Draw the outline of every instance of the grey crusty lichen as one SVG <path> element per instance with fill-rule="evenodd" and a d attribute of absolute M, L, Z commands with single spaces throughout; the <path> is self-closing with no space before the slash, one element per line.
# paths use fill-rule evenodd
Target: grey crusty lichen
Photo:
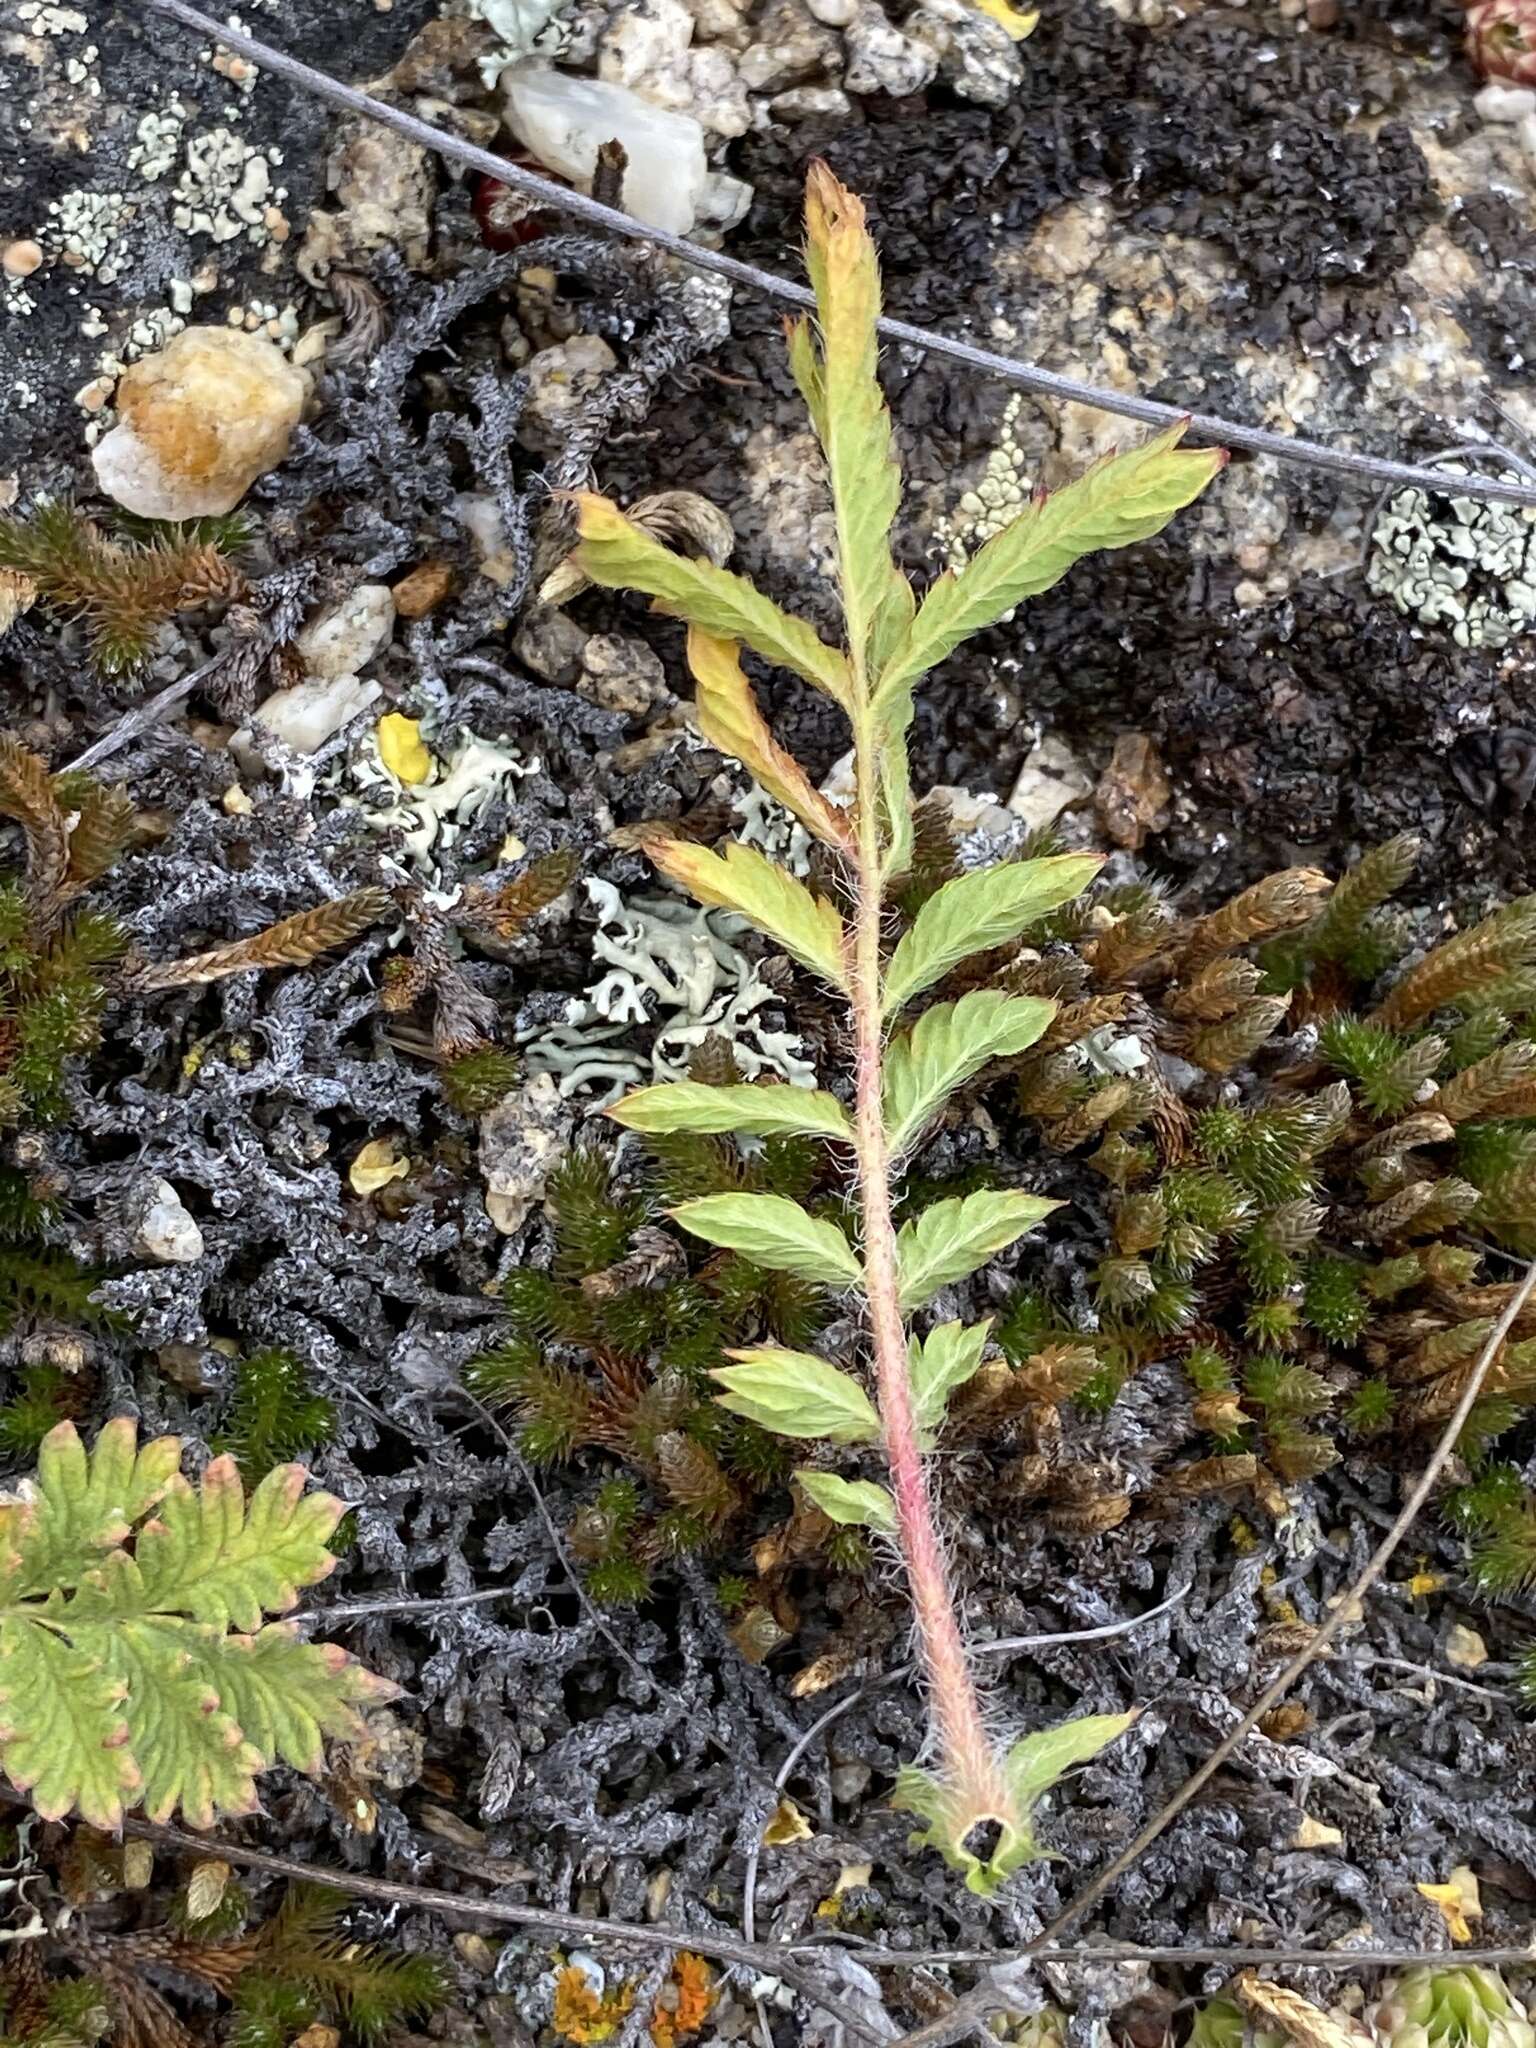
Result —
<path fill-rule="evenodd" d="M 1536 619 L 1536 510 L 1460 496 L 1410 489 L 1394 494 L 1373 524 L 1366 581 L 1372 592 L 1389 597 L 1399 610 L 1427 625 L 1445 626 L 1458 647 L 1498 649 L 1528 630 Z M 1447 476 L 1466 475 L 1465 467 L 1447 464 Z M 1522 481 L 1513 472 L 1501 472 L 1504 481 Z"/>

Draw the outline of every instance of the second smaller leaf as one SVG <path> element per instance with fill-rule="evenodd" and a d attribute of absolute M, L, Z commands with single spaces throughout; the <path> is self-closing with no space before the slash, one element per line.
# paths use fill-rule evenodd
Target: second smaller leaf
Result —
<path fill-rule="evenodd" d="M 898 1529 L 894 1501 L 886 1489 L 870 1481 L 850 1481 L 809 1468 L 796 1468 L 794 1477 L 815 1506 L 839 1525 L 865 1527 L 895 1539 Z"/>
<path fill-rule="evenodd" d="M 911 1310 L 921 1306 L 941 1288 L 970 1274 L 1057 1208 L 1061 1203 L 1016 1190 L 981 1190 L 966 1196 L 949 1198 L 934 1205 L 900 1230 L 897 1243 L 902 1309 Z"/>
<path fill-rule="evenodd" d="M 675 1221 L 706 1241 L 737 1252 L 755 1264 L 776 1271 L 792 1272 L 826 1285 L 842 1288 L 859 1284 L 863 1270 L 844 1232 L 831 1222 L 809 1216 L 794 1202 L 783 1196 L 744 1193 L 705 1196 L 682 1203 L 670 1212 Z"/>
<path fill-rule="evenodd" d="M 978 989 L 953 1003 L 935 1004 L 887 1048 L 882 1096 L 888 1141 L 894 1152 L 910 1145 L 955 1089 L 973 1077 L 991 1059 L 1021 1053 L 1035 1043 L 1055 1015 L 1056 1004 L 1041 999 Z"/>
<path fill-rule="evenodd" d="M 913 1341 L 910 1350 L 910 1372 L 916 1417 L 920 1433 L 929 1438 L 942 1424 L 951 1395 L 970 1380 L 980 1368 L 991 1327 L 990 1319 L 974 1327 L 951 1321 L 937 1327 L 922 1339 Z"/>
<path fill-rule="evenodd" d="M 781 1083 L 712 1085 L 680 1081 L 632 1091 L 606 1112 L 613 1120 L 630 1129 L 653 1135 L 683 1132 L 710 1134 L 734 1133 L 759 1136 L 812 1135 L 853 1141 L 854 1131 L 842 1106 L 830 1093 Z"/>
<path fill-rule="evenodd" d="M 727 1353 L 734 1363 L 713 1372 L 724 1391 L 719 1397 L 722 1406 L 776 1434 L 846 1444 L 875 1441 L 880 1434 L 879 1416 L 865 1391 L 853 1377 L 813 1354 L 766 1345 Z"/>

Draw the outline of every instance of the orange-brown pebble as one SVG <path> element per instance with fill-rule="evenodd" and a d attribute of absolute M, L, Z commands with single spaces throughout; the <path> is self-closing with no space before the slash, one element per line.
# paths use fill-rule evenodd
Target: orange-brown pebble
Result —
<path fill-rule="evenodd" d="M 412 620 L 427 616 L 443 602 L 453 585 L 454 573 L 450 564 L 437 560 L 428 560 L 414 568 L 392 588 L 396 611 L 399 617 Z"/>

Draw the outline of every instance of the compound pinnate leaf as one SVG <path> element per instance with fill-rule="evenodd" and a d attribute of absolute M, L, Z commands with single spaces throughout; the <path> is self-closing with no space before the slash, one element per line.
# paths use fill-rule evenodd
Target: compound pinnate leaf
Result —
<path fill-rule="evenodd" d="M 740 914 L 797 960 L 839 989 L 846 985 L 844 927 L 834 907 L 755 849 L 738 843 L 729 844 L 723 856 L 695 844 L 658 838 L 648 839 L 645 850 L 657 868 L 706 906 L 723 908 Z"/>
<path fill-rule="evenodd" d="M 1035 1043 L 1055 1015 L 1056 1005 L 1048 1000 L 979 990 L 953 1003 L 937 1004 L 923 1014 L 909 1032 L 893 1040 L 886 1050 L 883 1086 L 884 1117 L 889 1143 L 895 1152 L 909 1146 L 954 1090 L 973 1077 L 990 1060 L 1023 1052 Z"/>
<path fill-rule="evenodd" d="M 87 1456 L 68 1425 L 50 1434 L 33 1488 L 2 1512 L 0 1549 L 9 1559 L 0 1605 L 0 1765 L 49 1818 L 77 1809 L 95 1825 L 113 1829 L 135 1799 L 159 1820 L 180 1808 L 194 1825 L 254 1809 L 257 1773 L 278 1761 L 314 1770 L 324 1734 L 356 1733 L 355 1704 L 393 1693 L 334 1646 L 306 1644 L 282 1627 L 231 1637 L 225 1631 L 286 1610 L 335 1564 L 326 1543 L 343 1509 L 327 1494 L 304 1495 L 306 1474 L 295 1466 L 277 1468 L 246 1501 L 231 1459 L 214 1460 L 196 1491 L 179 1475 L 175 1439 L 136 1448 L 132 1424 L 116 1424 Z"/>
<path fill-rule="evenodd" d="M 849 1481 L 832 1474 L 808 1468 L 796 1468 L 794 1476 L 812 1503 L 838 1525 L 867 1527 L 877 1533 L 896 1538 L 898 1529 L 894 1500 L 886 1489 L 870 1481 Z"/>
<path fill-rule="evenodd" d="M 710 563 L 675 554 L 625 518 L 614 504 L 591 493 L 575 493 L 580 540 L 576 561 L 591 580 L 606 587 L 635 589 L 650 595 L 661 608 L 721 639 L 742 642 L 767 660 L 789 670 L 842 703 L 848 701 L 848 668 L 842 656 L 823 642 L 806 622 L 784 613 L 747 580 Z"/>
<path fill-rule="evenodd" d="M 723 1407 L 777 1434 L 844 1444 L 875 1441 L 880 1434 L 879 1416 L 865 1391 L 853 1377 L 815 1355 L 766 1345 L 727 1353 L 735 1363 L 715 1370 L 713 1376 L 724 1390 L 719 1399 Z"/>
<path fill-rule="evenodd" d="M 76 1808 L 92 1826 L 115 1829 L 140 1783 L 140 1770 L 129 1748 L 122 1685 L 103 1669 L 99 1658 L 24 1615 L 13 1614 L 0 1622 L 0 1763 L 13 1784 L 28 1794 L 44 1819 L 59 1819 Z"/>
<path fill-rule="evenodd" d="M 971 1327 L 957 1322 L 942 1324 L 911 1345 L 909 1367 L 916 1419 L 920 1432 L 930 1438 L 942 1423 L 952 1394 L 968 1382 L 980 1368 L 991 1327 L 990 1320 Z"/>
<path fill-rule="evenodd" d="M 1082 555 L 1150 538 L 1205 488 L 1227 461 L 1224 450 L 1182 451 L 1177 446 L 1185 427 L 1180 423 L 1126 453 L 1109 456 L 1056 492 L 1038 498 L 976 553 L 959 573 L 948 571 L 931 586 L 908 633 L 881 678 L 881 694 L 902 688 L 946 658 L 965 639 L 991 625 L 1023 601 L 1051 587 Z"/>
<path fill-rule="evenodd" d="M 1138 1709 L 1123 1714 L 1080 1717 L 1021 1739 L 1009 1751 L 1005 1766 L 1013 1789 L 1025 1813 L 1073 1767 L 1091 1760 L 1137 1721 Z"/>
<path fill-rule="evenodd" d="M 772 737 L 741 666 L 738 646 L 693 626 L 687 638 L 687 659 L 695 681 L 695 706 L 699 732 L 708 743 L 742 763 L 765 790 L 797 817 L 812 835 L 827 844 L 846 847 L 850 840 L 847 820 L 812 784 L 796 759 Z"/>
<path fill-rule="evenodd" d="M 803 1134 L 851 1141 L 854 1134 L 846 1111 L 830 1093 L 782 1084 L 739 1084 L 715 1086 L 685 1082 L 659 1085 L 634 1091 L 606 1112 L 622 1126 L 649 1134 L 684 1132 L 709 1134 L 736 1133 L 760 1136 Z"/>
<path fill-rule="evenodd" d="M 984 1190 L 936 1203 L 899 1231 L 897 1249 L 902 1308 L 918 1308 L 942 1287 L 967 1276 L 1058 1207 L 1059 1202 L 1012 1190 Z"/>
<path fill-rule="evenodd" d="M 796 1203 L 784 1197 L 764 1194 L 721 1194 L 688 1201 L 669 1212 L 684 1227 L 709 1242 L 737 1252 L 761 1267 L 794 1273 L 829 1286 L 846 1287 L 860 1283 L 862 1268 L 845 1234 L 834 1223 L 808 1216 Z"/>
<path fill-rule="evenodd" d="M 1014 862 L 966 873 L 946 882 L 927 899 L 899 943 L 886 971 L 884 1002 L 887 1013 L 895 1013 L 916 994 L 973 955 L 1011 942 L 1047 913 L 1079 893 L 1103 864 L 1097 855 L 1061 855 L 1033 861 Z"/>
<path fill-rule="evenodd" d="M 263 1479 L 247 1503 L 234 1458 L 225 1455 L 207 1466 L 199 1492 L 179 1478 L 166 1495 L 157 1518 L 141 1530 L 134 1557 L 140 1582 L 133 1604 L 142 1610 L 185 1615 L 198 1622 L 250 1632 L 259 1626 L 265 1614 L 286 1614 L 297 1604 L 300 1589 L 328 1576 L 336 1561 L 326 1545 L 345 1509 L 332 1495 L 304 1492 L 308 1474 L 297 1465 L 278 1466 Z"/>

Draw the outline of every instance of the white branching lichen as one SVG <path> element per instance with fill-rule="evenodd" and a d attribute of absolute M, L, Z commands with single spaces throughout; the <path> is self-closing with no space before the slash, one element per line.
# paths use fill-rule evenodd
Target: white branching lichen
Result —
<path fill-rule="evenodd" d="M 1499 649 L 1536 623 L 1536 509 L 1408 488 L 1393 495 L 1373 524 L 1366 581 L 1371 592 L 1389 597 L 1399 611 L 1427 625 L 1445 626 L 1458 647 Z M 1467 473 L 1463 467 L 1446 464 L 1448 476 Z M 1503 481 L 1520 482 L 1518 475 L 1503 472 Z"/>
<path fill-rule="evenodd" d="M 461 890 L 444 887 L 440 862 L 467 826 L 472 825 L 517 779 L 536 773 L 541 764 L 468 733 L 449 761 L 436 763 L 432 779 L 422 784 L 406 784 L 384 765 L 375 733 L 357 751 L 341 774 L 343 803 L 361 803 L 363 824 L 375 835 L 398 835 L 403 857 L 384 856 L 384 864 L 402 882 L 423 883 L 428 901 L 443 909 L 452 905 Z M 361 799 L 348 793 L 345 784 L 362 792 Z"/>
<path fill-rule="evenodd" d="M 704 911 L 678 898 L 646 897 L 626 902 L 611 883 L 591 877 L 583 885 L 600 916 L 592 954 L 607 971 L 568 1005 L 565 1021 L 532 1035 L 524 1052 L 529 1071 L 558 1074 L 562 1096 L 601 1086 L 605 1103 L 639 1081 L 684 1079 L 693 1054 L 710 1038 L 727 1041 L 747 1079 L 769 1072 L 797 1085 L 815 1087 L 816 1075 L 797 1034 L 772 1029 L 758 1013 L 781 999 L 736 943 L 746 927 L 740 917 L 717 910 Z M 633 1046 L 635 1028 L 657 1026 L 648 1056 Z"/>

